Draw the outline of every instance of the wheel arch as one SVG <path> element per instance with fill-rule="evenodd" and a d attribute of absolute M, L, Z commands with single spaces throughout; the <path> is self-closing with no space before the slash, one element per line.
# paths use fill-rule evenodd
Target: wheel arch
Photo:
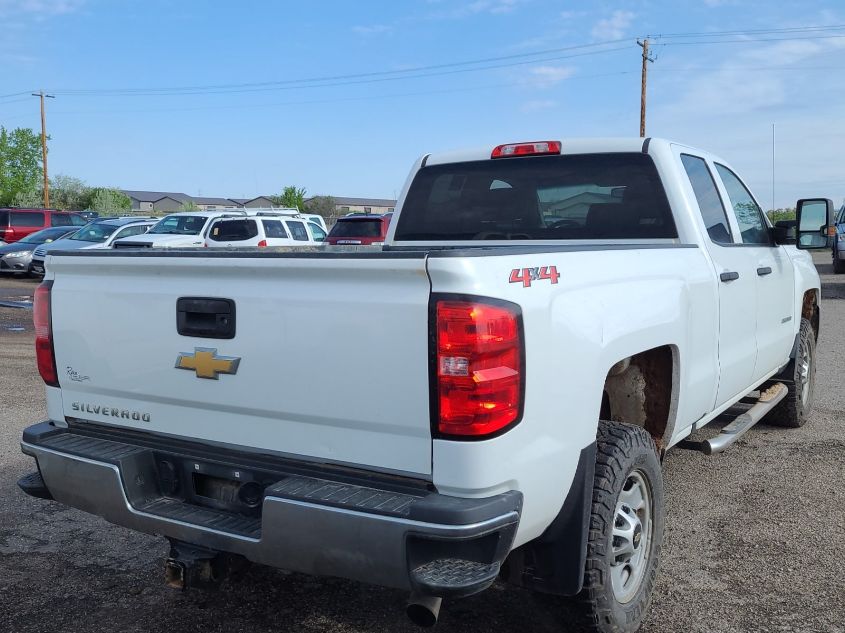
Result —
<path fill-rule="evenodd" d="M 628 423 L 644 428 L 651 436 L 662 458 L 674 432 L 677 418 L 680 381 L 680 351 L 676 345 L 666 344 L 639 352 L 617 361 L 607 371 L 602 393 L 602 415 L 609 420 Z"/>

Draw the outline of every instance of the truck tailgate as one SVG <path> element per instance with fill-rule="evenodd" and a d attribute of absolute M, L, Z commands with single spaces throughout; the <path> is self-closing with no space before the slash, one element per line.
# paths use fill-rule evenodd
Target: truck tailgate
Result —
<path fill-rule="evenodd" d="M 64 413 L 67 417 L 319 460 L 424 475 L 431 473 L 428 356 L 428 305 L 430 289 L 423 253 L 376 257 L 274 254 L 134 254 L 123 256 L 111 252 L 106 256 L 60 256 L 51 258 L 53 335 Z M 231 299 L 236 305 L 236 334 L 232 339 L 202 338 L 177 334 L 177 300 L 182 297 Z M 193 355 L 199 350 L 216 350 L 216 355 L 240 359 L 234 374 L 220 374 L 217 380 L 199 377 L 197 371 L 177 368 L 179 354 Z"/>

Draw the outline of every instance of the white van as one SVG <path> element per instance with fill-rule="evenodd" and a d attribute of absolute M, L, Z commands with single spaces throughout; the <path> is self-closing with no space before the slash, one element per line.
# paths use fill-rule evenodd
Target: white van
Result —
<path fill-rule="evenodd" d="M 241 247 L 300 246 L 313 246 L 323 244 L 327 233 L 319 226 L 302 218 L 296 218 L 283 215 L 264 215 L 236 218 L 220 218 L 212 222 L 203 246 L 214 248 Z"/>

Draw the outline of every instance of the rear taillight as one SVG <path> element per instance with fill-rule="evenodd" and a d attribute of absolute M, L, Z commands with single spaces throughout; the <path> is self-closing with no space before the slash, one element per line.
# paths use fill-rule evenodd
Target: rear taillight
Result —
<path fill-rule="evenodd" d="M 263 239 L 257 243 L 257 247 L 262 248 L 267 247 L 268 245 L 267 241 Z"/>
<path fill-rule="evenodd" d="M 40 374 L 45 383 L 50 386 L 59 387 L 52 336 L 51 311 L 51 295 L 52 281 L 44 281 L 35 289 L 33 301 L 33 317 L 35 332 L 35 341 L 37 365 Z"/>
<path fill-rule="evenodd" d="M 484 437 L 498 432 L 518 422 L 521 416 L 524 390 L 524 347 L 519 306 L 511 303 L 484 299 L 472 300 L 441 299 L 436 301 L 435 320 L 436 336 L 434 341 L 435 349 L 436 398 L 437 408 L 435 422 L 438 433 L 443 436 Z"/>

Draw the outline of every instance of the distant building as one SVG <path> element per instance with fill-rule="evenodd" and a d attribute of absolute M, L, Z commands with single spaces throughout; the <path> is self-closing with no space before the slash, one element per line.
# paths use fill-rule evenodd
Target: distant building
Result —
<path fill-rule="evenodd" d="M 336 214 L 340 216 L 350 213 L 365 213 L 382 214 L 394 211 L 397 201 L 390 199 L 358 198 L 348 197 L 339 197 L 331 196 L 335 204 Z"/>
<path fill-rule="evenodd" d="M 192 204 L 204 211 L 227 210 L 241 208 L 278 208 L 282 205 L 275 204 L 269 196 L 259 196 L 252 198 L 232 198 L 191 196 L 184 193 L 134 190 L 122 190 L 131 199 L 132 210 L 142 212 L 176 212 L 188 205 Z M 363 213 L 382 214 L 394 211 L 397 200 L 386 199 L 342 197 L 332 197 L 335 205 L 335 216 L 341 216 L 351 213 Z"/>
<path fill-rule="evenodd" d="M 259 196 L 251 199 L 237 198 L 230 198 L 238 207 L 251 208 L 267 208 L 278 207 L 279 205 L 275 204 L 268 196 Z"/>
<path fill-rule="evenodd" d="M 191 201 L 202 211 L 213 211 L 231 209 L 236 209 L 243 205 L 239 205 L 231 199 L 226 198 L 206 197 L 191 197 Z"/>
<path fill-rule="evenodd" d="M 131 209 L 139 211 L 176 211 L 184 204 L 190 201 L 191 197 L 183 193 L 130 190 L 121 191 L 131 199 Z"/>
<path fill-rule="evenodd" d="M 195 204 L 200 210 L 209 211 L 243 208 L 264 208 L 279 207 L 268 196 L 260 196 L 253 198 L 231 198 L 192 196 L 183 193 L 133 190 L 122 190 L 130 198 L 132 211 L 150 211 L 173 212 L 181 210 L 185 205 Z"/>

